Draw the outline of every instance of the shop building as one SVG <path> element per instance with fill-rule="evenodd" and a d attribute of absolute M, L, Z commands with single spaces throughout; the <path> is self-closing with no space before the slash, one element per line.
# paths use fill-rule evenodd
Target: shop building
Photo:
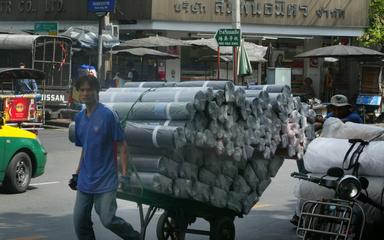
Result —
<path fill-rule="evenodd" d="M 267 46 L 271 46 L 267 64 L 254 65 L 255 77 L 265 79 L 266 67 L 275 67 L 276 57 L 283 54 L 282 66 L 292 68 L 292 88 L 299 91 L 304 77 L 311 77 L 316 94 L 320 97 L 323 93 L 324 84 L 323 80 L 324 66 L 323 59 L 295 59 L 294 56 L 306 50 L 342 42 L 346 44 L 352 44 L 356 37 L 361 36 L 368 23 L 368 12 L 369 0 L 353 1 L 349 0 L 241 0 L 241 23 L 243 36 L 246 40 Z M 123 40 L 157 34 L 175 38 L 189 39 L 210 38 L 220 28 L 231 28 L 232 16 L 232 6 L 230 0 L 131 0 L 129 1 L 117 1 L 115 13 L 111 15 L 110 21 L 119 26 L 119 37 Z M 53 21 L 58 22 L 61 31 L 71 26 L 90 25 L 97 26 L 97 17 L 92 13 L 88 13 L 86 1 L 65 0 L 20 0 L 6 1 L 0 0 L 0 29 L 9 28 L 16 30 L 33 30 L 35 22 Z M 215 68 L 203 69 L 210 64 L 194 62 L 198 49 L 178 48 L 160 49 L 181 55 L 180 60 L 166 60 L 166 79 L 177 80 L 184 79 L 193 74 L 206 71 L 208 76 L 215 76 Z M 338 68 L 339 78 L 343 79 L 337 87 L 340 92 L 348 94 L 357 91 L 360 75 L 354 71 L 360 67 L 353 64 L 347 64 L 343 61 L 349 60 L 341 60 L 334 65 L 348 66 L 348 69 Z M 194 66 L 203 66 L 200 70 Z"/>

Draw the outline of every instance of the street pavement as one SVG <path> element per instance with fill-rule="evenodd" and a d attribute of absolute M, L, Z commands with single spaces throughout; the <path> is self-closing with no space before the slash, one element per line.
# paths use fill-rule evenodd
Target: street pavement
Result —
<path fill-rule="evenodd" d="M 2 193 L 0 187 L 0 240 L 41 240 L 45 239 L 66 240 L 76 239 L 73 229 L 72 218 L 72 211 L 76 194 L 67 185 L 69 179 L 76 168 L 80 154 L 80 150 L 68 141 L 68 131 L 65 127 L 57 129 L 49 129 L 41 131 L 39 137 L 48 151 L 48 160 L 45 174 L 39 178 L 33 179 L 30 189 L 25 193 L 13 195 Z M 286 160 L 279 172 L 263 195 L 259 202 L 250 213 L 242 218 L 236 218 L 235 222 L 236 228 L 236 240 L 267 240 L 296 239 L 295 230 L 289 221 L 292 215 L 295 204 L 295 199 L 293 195 L 293 191 L 296 181 L 289 176 L 291 172 L 296 170 L 296 163 L 292 160 Z M 123 200 L 118 200 L 118 215 L 132 224 L 135 229 L 139 229 L 140 223 L 137 206 L 135 203 Z M 93 217 L 94 227 L 97 239 L 106 240 L 120 239 L 102 226 L 94 212 Z M 147 230 L 147 240 L 156 239 L 156 222 L 162 212 L 158 211 L 155 215 Z M 192 227 L 196 229 L 209 230 L 209 224 L 204 220 L 199 219 Z M 210 239 L 208 237 L 188 234 L 186 240 Z"/>

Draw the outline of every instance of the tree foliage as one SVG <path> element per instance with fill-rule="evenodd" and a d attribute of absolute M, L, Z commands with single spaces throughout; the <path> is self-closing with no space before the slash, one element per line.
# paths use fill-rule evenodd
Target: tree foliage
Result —
<path fill-rule="evenodd" d="M 370 6 L 369 23 L 369 27 L 366 29 L 364 34 L 360 39 L 363 44 L 367 46 L 384 46 L 384 0 L 371 0 Z"/>

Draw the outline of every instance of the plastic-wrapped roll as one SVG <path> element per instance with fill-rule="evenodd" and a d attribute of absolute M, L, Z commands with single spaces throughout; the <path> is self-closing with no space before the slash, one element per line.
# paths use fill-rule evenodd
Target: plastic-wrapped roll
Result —
<path fill-rule="evenodd" d="M 232 186 L 231 190 L 234 191 L 241 193 L 249 193 L 251 190 L 247 183 L 243 177 L 239 175 L 239 176 L 236 177 L 232 185 Z"/>
<path fill-rule="evenodd" d="M 232 81 L 185 81 L 185 82 L 181 82 L 176 85 L 179 87 L 206 87 L 210 88 L 214 90 L 224 90 L 224 93 L 226 102 L 233 102 L 234 100 L 234 95 L 235 87 Z"/>
<path fill-rule="evenodd" d="M 183 128 L 187 127 L 188 123 L 189 122 L 183 121 L 163 120 L 133 120 L 135 121 L 130 120 L 129 123 L 140 124 L 144 125 L 157 126 L 166 126 Z"/>
<path fill-rule="evenodd" d="M 193 183 L 193 187 L 192 192 L 193 193 L 192 198 L 198 201 L 205 202 L 209 202 L 210 200 L 210 186 L 206 184 L 196 181 Z"/>
<path fill-rule="evenodd" d="M 166 126 L 157 126 L 138 124 L 127 122 L 125 129 L 126 141 L 129 146 L 153 147 L 160 148 L 166 148 L 171 149 L 178 148 L 184 146 L 186 142 L 185 135 L 183 128 Z"/>
<path fill-rule="evenodd" d="M 166 87 L 166 82 L 162 81 L 148 81 L 144 82 L 126 82 L 124 85 L 125 88 L 155 88 Z"/>
<path fill-rule="evenodd" d="M 216 175 L 208 170 L 204 169 L 206 168 L 201 168 L 198 174 L 199 180 L 201 182 L 211 186 L 214 186 L 216 181 Z"/>
<path fill-rule="evenodd" d="M 173 190 L 173 195 L 179 198 L 189 198 L 193 197 L 194 193 L 193 192 L 193 181 L 192 181 L 188 179 L 183 179 L 179 178 L 175 180 L 174 179 Z"/>
<path fill-rule="evenodd" d="M 204 111 L 207 100 L 207 95 L 206 95 L 208 91 L 213 91 L 208 88 L 159 88 L 154 91 L 150 91 L 143 95 L 141 99 L 142 102 L 192 102 L 198 111 Z"/>
<path fill-rule="evenodd" d="M 248 84 L 247 89 L 252 90 L 264 90 L 268 92 L 269 93 L 283 93 L 281 92 L 288 93 L 289 95 L 291 94 L 291 90 L 289 86 L 287 85 L 249 85 Z"/>
<path fill-rule="evenodd" d="M 138 91 L 142 92 L 149 89 L 150 88 L 143 89 L 145 88 L 127 88 L 121 87 L 123 88 L 117 87 L 111 87 L 104 91 L 105 93 L 120 92 L 118 93 L 130 92 L 134 92 Z"/>
<path fill-rule="evenodd" d="M 130 102 L 125 103 L 119 102 L 115 102 L 113 103 L 106 103 L 105 105 L 111 108 L 118 113 L 118 115 L 122 118 L 128 117 L 127 120 L 184 120 L 189 120 L 194 118 L 196 111 L 192 103 L 182 102 L 170 102 L 166 103 L 160 102 L 136 102 L 138 103 Z M 127 116 L 128 112 L 130 114 Z"/>
<path fill-rule="evenodd" d="M 222 174 L 223 174 L 227 176 L 232 178 L 233 179 L 238 175 L 238 171 L 237 167 L 236 167 L 234 162 L 229 160 L 224 160 L 226 161 L 222 161 L 220 165 L 222 169 Z"/>
<path fill-rule="evenodd" d="M 275 177 L 278 171 L 282 165 L 284 161 L 284 158 L 280 156 L 274 156 L 270 161 L 269 159 L 269 163 L 268 167 L 269 173 L 271 177 Z"/>
<path fill-rule="evenodd" d="M 148 90 L 145 89 L 141 89 L 137 91 L 119 92 L 100 92 L 99 95 L 99 101 L 102 103 L 124 102 L 133 102 L 137 101 L 144 92 Z"/>
<path fill-rule="evenodd" d="M 242 194 L 234 191 L 230 191 L 231 192 L 228 192 L 227 208 L 228 208 L 238 213 L 242 212 L 242 202 L 247 196 L 246 194 Z"/>
<path fill-rule="evenodd" d="M 233 181 L 231 178 L 223 175 L 218 175 L 216 178 L 215 182 L 215 186 L 227 192 L 230 190 L 231 185 Z"/>
<path fill-rule="evenodd" d="M 157 173 L 142 173 L 138 172 L 139 180 L 135 174 L 132 175 L 130 181 L 130 186 L 138 188 L 142 187 L 146 189 L 155 191 L 166 194 L 171 195 L 173 194 L 173 183 L 172 179 Z"/>
<path fill-rule="evenodd" d="M 221 189 L 216 187 L 212 187 L 212 193 L 211 191 L 210 201 L 212 205 L 218 207 L 218 208 L 222 208 L 226 207 L 227 203 L 227 192 Z"/>
<path fill-rule="evenodd" d="M 252 208 L 259 200 L 259 196 L 257 192 L 254 192 L 250 194 L 242 201 L 243 208 L 242 210 L 243 214 L 248 214 Z"/>
<path fill-rule="evenodd" d="M 272 180 L 270 178 L 265 180 L 264 180 L 259 183 L 257 188 L 257 192 L 259 196 L 262 196 L 263 193 L 267 187 L 268 187 Z"/>
<path fill-rule="evenodd" d="M 257 190 L 257 187 L 259 183 L 259 180 L 254 171 L 252 167 L 248 164 L 247 165 L 244 171 L 243 175 L 244 179 L 248 184 L 253 191 Z"/>
<path fill-rule="evenodd" d="M 129 159 L 135 167 L 138 172 L 144 172 L 159 173 L 170 178 L 174 179 L 178 177 L 178 163 L 169 159 L 168 158 L 163 156 L 149 155 L 140 155 L 134 154 L 136 155 L 130 155 L 133 156 Z"/>
<path fill-rule="evenodd" d="M 182 162 L 179 167 L 179 177 L 181 178 L 188 179 L 196 181 L 198 178 L 198 167 L 195 165 L 191 163 L 187 162 Z"/>

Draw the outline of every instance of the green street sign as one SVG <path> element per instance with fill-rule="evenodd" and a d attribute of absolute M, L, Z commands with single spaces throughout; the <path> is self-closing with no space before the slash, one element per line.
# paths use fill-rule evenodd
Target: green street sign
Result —
<path fill-rule="evenodd" d="M 241 33 L 240 29 L 219 29 L 216 34 L 215 37 L 216 40 L 219 46 L 240 46 L 241 34 Z"/>
<path fill-rule="evenodd" d="M 58 33 L 58 24 L 53 22 L 42 22 L 40 23 L 35 23 L 34 29 L 35 33 L 51 35 L 57 35 Z"/>

